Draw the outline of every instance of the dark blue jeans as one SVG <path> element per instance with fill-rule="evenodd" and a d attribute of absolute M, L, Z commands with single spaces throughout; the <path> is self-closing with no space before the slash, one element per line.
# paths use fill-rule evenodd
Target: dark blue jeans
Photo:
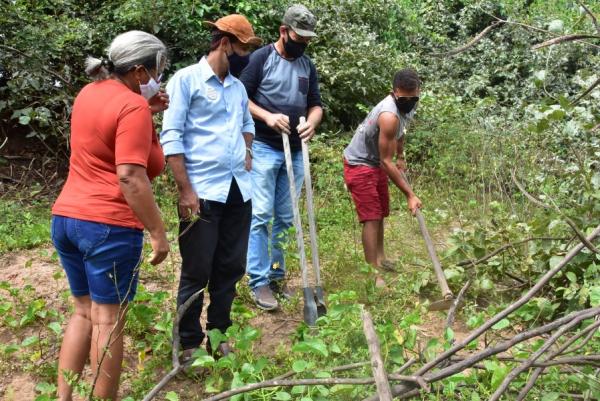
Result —
<path fill-rule="evenodd" d="M 230 317 L 232 303 L 235 296 L 235 285 L 245 274 L 247 248 L 252 208 L 251 201 L 244 202 L 237 184 L 233 178 L 226 203 L 211 201 L 200 201 L 201 214 L 199 219 L 194 222 L 182 221 L 179 228 L 180 235 L 179 242 L 182 264 L 177 303 L 178 307 L 197 291 L 208 286 L 210 301 L 207 313 L 207 330 L 218 329 L 223 332 L 232 324 Z M 188 309 L 180 322 L 180 342 L 183 349 L 199 347 L 205 337 L 200 322 L 200 315 L 202 310 L 204 293 Z"/>
<path fill-rule="evenodd" d="M 137 286 L 139 266 L 143 243 L 143 231 L 135 229 L 88 221 L 63 216 L 53 215 L 51 223 L 51 237 L 68 279 L 72 294 L 76 297 L 89 295 L 94 302 L 102 304 L 118 304 L 130 301 L 134 298 Z"/>

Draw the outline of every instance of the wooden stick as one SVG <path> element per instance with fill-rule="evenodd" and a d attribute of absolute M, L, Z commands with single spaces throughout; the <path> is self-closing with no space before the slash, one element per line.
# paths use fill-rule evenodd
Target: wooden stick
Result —
<path fill-rule="evenodd" d="M 183 304 L 179 306 L 174 324 L 172 337 L 173 335 L 172 346 L 172 361 L 173 367 L 171 371 L 165 375 L 143 399 L 143 401 L 149 401 L 153 399 L 167 383 L 179 373 L 184 367 L 180 364 L 179 357 L 180 339 L 179 328 L 182 317 L 189 308 L 193 302 L 197 300 L 199 296 L 203 293 L 204 289 L 201 289 L 188 298 Z"/>
<path fill-rule="evenodd" d="M 592 20 L 592 22 L 596 29 L 599 35 L 600 35 L 600 26 L 595 16 L 587 6 L 581 2 L 582 1 L 577 0 L 577 2 L 584 10 L 590 17 Z"/>
<path fill-rule="evenodd" d="M 584 39 L 600 39 L 600 35 L 578 34 L 570 34 L 548 40 L 544 42 L 532 46 L 531 50 L 537 50 L 546 47 L 566 42 Z"/>
<path fill-rule="evenodd" d="M 505 377 L 503 381 L 489 399 L 489 401 L 498 401 L 502 395 L 508 388 L 511 382 L 520 374 L 531 367 L 531 365 L 541 357 L 565 332 L 581 322 L 582 321 L 590 317 L 597 316 L 595 315 L 584 314 L 577 317 L 570 322 L 561 327 L 535 352 L 519 366 L 514 369 Z"/>
<path fill-rule="evenodd" d="M 430 56 L 439 57 L 446 57 L 455 55 L 465 51 L 477 44 L 481 40 L 492 30 L 505 22 L 499 21 L 495 21 L 483 30 L 478 34 L 470 41 L 466 44 L 462 46 L 444 53 L 434 53 Z"/>
<path fill-rule="evenodd" d="M 557 237 L 531 237 L 526 239 L 505 244 L 492 252 L 476 260 L 465 260 L 461 261 L 456 264 L 458 266 L 464 266 L 473 267 L 476 265 L 484 262 L 507 249 L 527 242 L 539 240 L 557 241 L 561 241 L 570 239 L 571 238 Z"/>
<path fill-rule="evenodd" d="M 373 322 L 370 313 L 364 309 L 361 312 L 363 323 L 363 330 L 366 337 L 370 355 L 371 355 L 371 364 L 376 384 L 377 392 L 381 401 L 392 401 L 392 396 L 390 387 L 380 352 L 380 344 L 374 328 Z"/>

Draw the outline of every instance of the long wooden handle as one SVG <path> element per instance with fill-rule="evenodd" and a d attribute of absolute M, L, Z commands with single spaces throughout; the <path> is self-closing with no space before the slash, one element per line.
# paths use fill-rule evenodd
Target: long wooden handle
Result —
<path fill-rule="evenodd" d="M 316 286 L 321 286 L 320 269 L 317 236 L 315 218 L 313 198 L 312 183 L 310 169 L 309 151 L 307 143 L 305 141 L 301 141 L 302 145 L 302 150 L 304 170 L 304 176 L 305 188 L 307 199 L 307 207 L 308 215 L 311 250 L 313 268 L 315 274 Z M 303 115 L 300 119 L 300 124 L 304 124 L 306 120 Z"/>
<path fill-rule="evenodd" d="M 437 256 L 434 245 L 428 230 L 425 224 L 425 221 L 420 209 L 417 208 L 416 215 L 422 235 L 426 244 L 427 250 L 433 265 L 437 280 L 441 289 L 442 295 L 445 299 L 453 299 L 453 294 L 449 288 L 440 262 Z M 404 172 L 400 171 L 402 177 L 410 189 L 410 186 L 408 180 Z"/>
<path fill-rule="evenodd" d="M 289 182 L 291 202 L 292 203 L 293 215 L 297 241 L 299 252 L 300 263 L 302 274 L 303 287 L 306 288 L 308 287 L 307 263 L 306 258 L 304 241 L 301 220 L 299 211 L 298 200 L 294 176 L 291 150 L 288 135 L 286 134 L 282 134 L 287 173 Z"/>

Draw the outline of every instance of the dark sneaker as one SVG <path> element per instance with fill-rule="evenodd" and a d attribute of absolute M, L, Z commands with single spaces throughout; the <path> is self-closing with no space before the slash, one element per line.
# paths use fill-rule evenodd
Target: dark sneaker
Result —
<path fill-rule="evenodd" d="M 192 364 L 195 359 L 193 355 L 199 348 L 191 348 L 189 349 L 184 349 L 182 355 L 181 360 L 181 364 L 183 368 L 183 372 L 189 375 L 204 376 L 208 371 L 208 369 L 203 367 L 193 367 Z"/>
<path fill-rule="evenodd" d="M 271 290 L 274 295 L 283 298 L 284 300 L 288 300 L 292 298 L 294 294 L 288 287 L 285 281 L 283 280 L 274 280 L 270 282 L 269 286 Z"/>
<path fill-rule="evenodd" d="M 228 342 L 221 342 L 218 347 L 214 351 L 212 348 L 210 341 L 207 341 L 206 348 L 207 352 L 211 355 L 216 359 L 229 355 L 232 351 L 231 347 Z"/>
<path fill-rule="evenodd" d="M 397 272 L 397 264 L 394 262 L 389 260 L 385 260 L 381 262 L 381 267 L 380 265 L 381 270 L 391 272 Z"/>
<path fill-rule="evenodd" d="M 268 285 L 265 285 L 256 287 L 252 292 L 254 300 L 257 306 L 261 309 L 269 311 L 277 309 L 279 306 L 278 302 L 273 295 L 272 291 Z"/>

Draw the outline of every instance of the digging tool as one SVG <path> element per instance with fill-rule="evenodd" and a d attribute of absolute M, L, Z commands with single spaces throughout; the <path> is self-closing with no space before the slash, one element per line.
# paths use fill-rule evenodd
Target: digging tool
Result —
<path fill-rule="evenodd" d="M 443 299 L 430 303 L 429 310 L 434 311 L 447 310 L 451 308 L 454 301 L 454 297 L 452 292 L 449 288 L 440 262 L 437 256 L 431 237 L 425 224 L 425 221 L 420 209 L 417 209 L 415 215 L 418 221 L 420 229 L 426 245 L 428 253 L 432 261 L 437 280 L 439 284 L 442 293 Z M 400 170 L 400 173 L 406 184 L 410 186 L 409 182 L 404 172 Z"/>
<path fill-rule="evenodd" d="M 299 211 L 298 200 L 295 183 L 294 176 L 291 152 L 288 135 L 284 133 L 282 135 L 287 173 L 289 181 L 290 193 L 292 204 L 294 223 L 299 251 L 300 264 L 302 277 L 304 306 L 303 313 L 305 323 L 309 326 L 314 326 L 318 317 L 317 307 L 313 290 L 308 283 L 308 271 L 302 227 L 301 219 Z"/>
<path fill-rule="evenodd" d="M 317 308 L 317 313 L 320 318 L 327 313 L 323 290 L 321 284 L 317 237 L 314 209 L 312 186 L 308 145 L 302 140 L 302 149 L 304 172 L 304 179 L 307 201 L 308 216 L 312 261 L 315 277 L 314 297 Z M 300 124 L 302 124 L 306 121 L 305 117 L 300 117 Z"/>

